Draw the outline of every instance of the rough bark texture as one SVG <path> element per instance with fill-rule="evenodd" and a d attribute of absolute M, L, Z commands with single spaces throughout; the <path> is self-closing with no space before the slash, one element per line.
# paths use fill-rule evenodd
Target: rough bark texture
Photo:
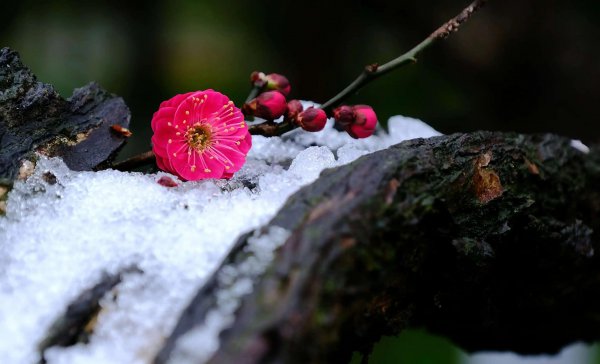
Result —
<path fill-rule="evenodd" d="M 317 363 L 348 362 L 353 350 L 368 352 L 381 335 L 394 335 L 409 327 L 422 327 L 449 338 L 468 351 L 495 349 L 529 353 L 554 352 L 574 340 L 592 341 L 600 338 L 600 265 L 597 257 L 600 203 L 600 152 L 595 148 L 588 155 L 572 147 L 568 139 L 551 135 L 524 135 L 480 132 L 409 141 L 360 159 L 349 165 L 325 171 L 315 183 L 294 194 L 269 225 L 287 228 L 291 234 L 249 296 L 243 299 L 232 327 L 221 334 L 221 346 L 210 363 Z M 240 240 L 211 280 L 201 289 L 182 317 L 155 362 L 165 363 L 182 335 L 203 323 L 207 313 L 215 304 L 215 292 L 222 288 L 217 277 L 223 266 L 241 261 L 246 255 L 247 234 Z"/>
<path fill-rule="evenodd" d="M 61 156 L 72 170 L 90 170 L 109 159 L 111 155 L 123 145 L 126 137 L 110 131 L 111 125 L 120 125 L 128 128 L 130 117 L 129 110 L 122 99 L 107 92 L 94 83 L 75 90 L 71 98 L 65 100 L 50 85 L 39 82 L 30 70 L 22 64 L 18 54 L 8 48 L 2 48 L 0 52 L 0 180 L 13 180 L 19 168 L 19 162 L 33 151 L 38 151 L 51 156 Z"/>

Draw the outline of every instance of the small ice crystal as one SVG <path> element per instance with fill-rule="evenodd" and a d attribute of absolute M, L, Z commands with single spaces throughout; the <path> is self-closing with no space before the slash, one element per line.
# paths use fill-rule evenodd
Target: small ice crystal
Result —
<path fill-rule="evenodd" d="M 581 140 L 578 140 L 575 139 L 571 140 L 571 146 L 576 149 L 580 151 L 585 154 L 588 154 L 590 151 L 589 147 L 582 143 Z"/>
<path fill-rule="evenodd" d="M 248 239 L 248 245 L 246 251 L 250 253 L 246 259 L 238 264 L 225 267 L 218 277 L 220 289 L 216 294 L 217 298 L 217 308 L 209 311 L 204 324 L 189 331 L 177 341 L 177 345 L 170 359 L 171 363 L 183 364 L 188 363 L 202 363 L 208 360 L 218 348 L 218 337 L 221 331 L 233 322 L 235 311 L 239 306 L 242 297 L 252 291 L 253 280 L 265 271 L 269 263 L 273 259 L 274 251 L 286 241 L 290 234 L 287 230 L 277 226 L 271 226 L 265 234 L 255 232 L 253 236 Z M 198 350 L 198 343 L 203 343 L 203 350 Z"/>

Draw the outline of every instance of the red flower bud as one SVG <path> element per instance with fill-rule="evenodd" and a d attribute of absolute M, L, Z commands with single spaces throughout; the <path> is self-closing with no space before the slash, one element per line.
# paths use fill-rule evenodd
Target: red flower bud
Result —
<path fill-rule="evenodd" d="M 333 115 L 335 119 L 339 124 L 345 128 L 351 125 L 354 121 L 355 117 L 355 113 L 352 107 L 343 105 L 333 110 Z"/>
<path fill-rule="evenodd" d="M 252 71 L 250 78 L 252 85 L 256 86 L 257 87 L 263 87 L 266 83 L 267 82 L 265 74 L 263 72 L 255 71 L 253 73 Z"/>
<path fill-rule="evenodd" d="M 298 114 L 298 115 L 295 121 L 301 128 L 307 131 L 314 132 L 319 131 L 323 129 L 325 125 L 327 120 L 327 115 L 322 109 L 311 107 Z"/>
<path fill-rule="evenodd" d="M 281 92 L 284 96 L 288 96 L 291 90 L 290 84 L 288 80 L 285 76 L 279 74 L 273 73 L 265 76 L 266 84 L 266 90 L 275 90 Z"/>
<path fill-rule="evenodd" d="M 243 106 L 243 110 L 246 115 L 253 115 L 264 119 L 271 120 L 275 119 L 283 115 L 287 108 L 286 98 L 280 92 L 274 91 L 269 91 L 261 94 Z"/>
<path fill-rule="evenodd" d="M 364 105 L 356 105 L 352 107 L 355 114 L 354 122 L 346 128 L 346 130 L 350 136 L 356 139 L 361 138 L 365 138 L 371 136 L 375 130 L 377 122 L 377 117 L 374 111 L 370 106 Z"/>
<path fill-rule="evenodd" d="M 289 120 L 294 120 L 297 118 L 298 114 L 302 112 L 303 111 L 303 107 L 300 101 L 298 100 L 292 100 L 288 102 L 287 106 L 286 119 Z"/>

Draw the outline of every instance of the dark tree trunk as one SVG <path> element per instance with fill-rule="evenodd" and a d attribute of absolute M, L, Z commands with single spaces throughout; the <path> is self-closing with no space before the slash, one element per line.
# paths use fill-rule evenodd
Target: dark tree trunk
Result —
<path fill-rule="evenodd" d="M 355 349 L 366 353 L 382 335 L 394 335 L 409 327 L 422 327 L 450 338 L 467 351 L 497 349 L 528 353 L 555 352 L 572 341 L 600 339 L 600 280 L 600 265 L 594 251 L 598 246 L 600 195 L 600 153 L 594 148 L 588 155 L 572 147 L 569 139 L 550 135 L 526 135 L 480 132 L 409 141 L 364 157 L 347 166 L 325 171 L 317 181 L 296 193 L 268 225 L 283 227 L 291 233 L 261 276 L 255 280 L 253 292 L 243 298 L 232 326 L 221 334 L 220 346 L 210 363 L 314 363 L 347 362 Z M 178 338 L 203 323 L 207 313 L 216 306 L 216 292 L 227 287 L 219 278 L 224 266 L 238 264 L 247 258 L 249 233 L 241 238 L 220 268 L 200 291 L 182 315 L 176 328 L 155 362 L 164 363 L 176 348 Z M 253 235 L 266 234 L 266 227 Z"/>

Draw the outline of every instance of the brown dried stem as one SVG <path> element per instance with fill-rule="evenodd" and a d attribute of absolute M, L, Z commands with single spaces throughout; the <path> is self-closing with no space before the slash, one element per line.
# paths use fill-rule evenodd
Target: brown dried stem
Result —
<path fill-rule="evenodd" d="M 155 162 L 155 153 L 151 150 L 140 154 L 136 155 L 125 160 L 120 162 L 115 163 L 110 167 L 116 170 L 125 171 L 129 171 Z"/>

